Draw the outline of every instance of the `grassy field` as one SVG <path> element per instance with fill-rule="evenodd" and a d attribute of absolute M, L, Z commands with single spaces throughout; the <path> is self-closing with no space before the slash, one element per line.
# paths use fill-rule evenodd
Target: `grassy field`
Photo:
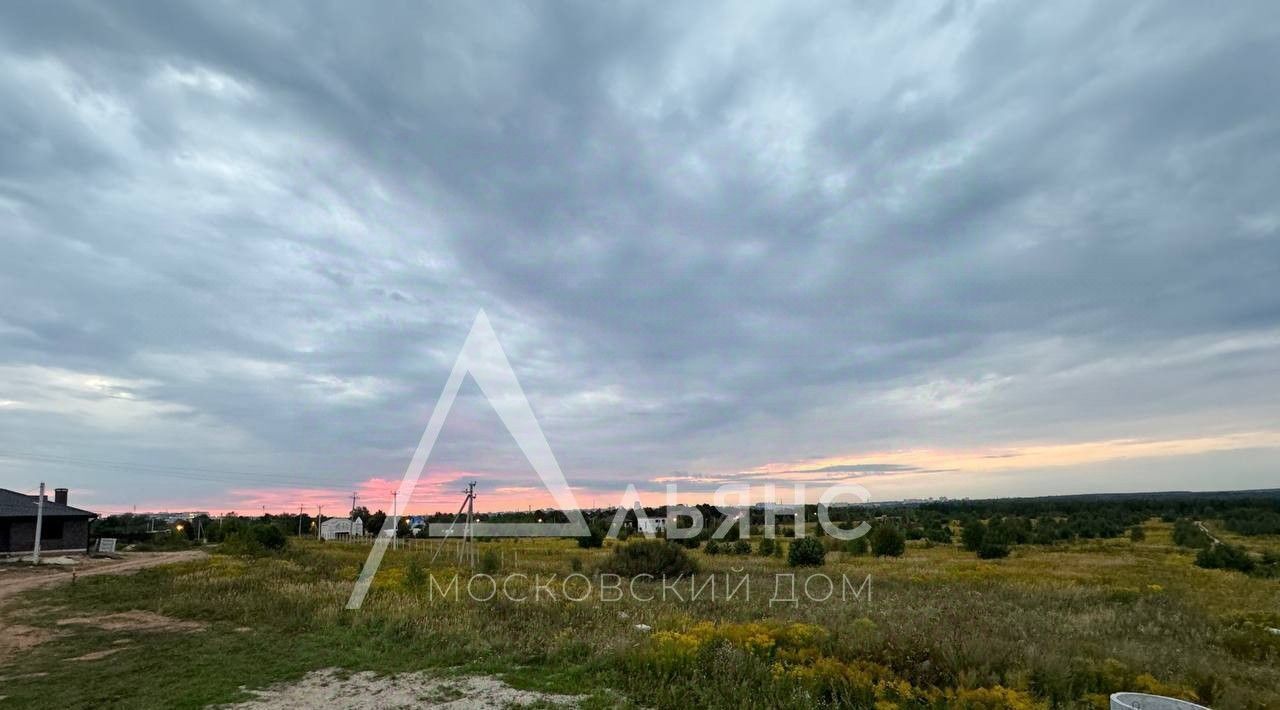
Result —
<path fill-rule="evenodd" d="M 297 540 L 281 555 L 254 559 L 224 556 L 148 570 L 129 577 L 101 577 L 23 595 L 0 609 L 2 624 L 41 630 L 52 637 L 0 663 L 0 707 L 194 707 L 243 699 L 246 688 L 259 688 L 327 667 L 387 673 L 421 669 L 498 674 L 517 687 L 590 695 L 589 706 L 705 707 L 850 705 L 881 707 L 1104 707 L 1108 692 L 1143 690 L 1195 699 L 1222 708 L 1280 708 L 1280 638 L 1267 629 L 1280 626 L 1280 582 L 1194 567 L 1192 553 L 1173 546 L 1168 525 L 1150 521 L 1145 542 L 1116 539 L 1051 547 L 1020 546 L 1005 560 L 981 561 L 956 546 L 910 547 L 901 559 L 829 554 L 823 573 L 860 582 L 871 575 L 870 597 L 771 605 L 776 574 L 793 572 L 782 559 L 694 554 L 706 574 L 751 574 L 752 598 L 662 599 L 660 584 L 641 584 L 658 596 L 653 602 L 547 599 L 476 601 L 429 598 L 422 576 L 450 577 L 452 564 L 428 565 L 429 552 L 391 551 L 362 610 L 342 609 L 368 547 Z M 504 563 L 497 575 L 590 573 L 609 550 L 580 550 L 570 541 L 481 542 L 480 548 L 500 551 Z M 139 610 L 193 623 L 180 629 L 57 623 L 59 619 Z M 1252 538 L 1251 547 L 1280 546 L 1275 540 Z"/>

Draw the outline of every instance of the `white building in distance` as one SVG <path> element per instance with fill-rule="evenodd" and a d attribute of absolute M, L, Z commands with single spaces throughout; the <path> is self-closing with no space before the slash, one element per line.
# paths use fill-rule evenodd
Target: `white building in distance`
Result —
<path fill-rule="evenodd" d="M 665 531 L 665 518 L 659 517 L 637 516 L 637 530 L 646 535 L 655 535 L 661 532 Z"/>
<path fill-rule="evenodd" d="M 340 518 L 331 518 L 321 523 L 320 537 L 325 540 L 335 540 L 363 536 L 364 532 L 363 522 L 359 519 L 351 520 Z"/>

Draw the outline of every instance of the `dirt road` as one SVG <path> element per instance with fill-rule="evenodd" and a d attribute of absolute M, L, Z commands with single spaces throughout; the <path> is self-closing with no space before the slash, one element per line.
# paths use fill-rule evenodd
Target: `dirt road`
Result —
<path fill-rule="evenodd" d="M 1212 542 L 1214 544 L 1219 544 L 1220 540 L 1213 535 L 1206 527 L 1201 521 L 1196 521 L 1196 525 L 1198 526 L 1200 530 L 1206 534 Z"/>
<path fill-rule="evenodd" d="M 207 554 L 199 549 L 177 552 L 125 553 L 122 560 L 103 560 L 86 558 L 83 563 L 74 566 L 41 568 L 37 569 L 7 565 L 0 573 L 0 602 L 23 591 L 70 581 L 73 573 L 78 577 L 94 576 L 104 574 L 125 574 L 149 567 L 204 558 Z"/>

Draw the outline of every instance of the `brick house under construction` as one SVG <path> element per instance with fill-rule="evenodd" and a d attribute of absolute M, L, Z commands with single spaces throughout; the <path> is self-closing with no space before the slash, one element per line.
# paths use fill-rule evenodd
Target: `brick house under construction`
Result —
<path fill-rule="evenodd" d="M 97 514 L 67 505 L 68 491 L 64 488 L 55 489 L 54 500 L 45 499 L 41 527 L 41 552 L 87 552 L 89 537 L 89 523 Z M 38 497 L 0 488 L 0 555 L 28 555 L 34 551 Z"/>

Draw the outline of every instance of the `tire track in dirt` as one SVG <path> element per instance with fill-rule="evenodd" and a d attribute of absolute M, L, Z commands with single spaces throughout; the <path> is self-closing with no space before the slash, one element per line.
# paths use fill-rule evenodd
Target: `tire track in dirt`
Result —
<path fill-rule="evenodd" d="M 79 578 L 109 574 L 127 574 L 144 568 L 205 558 L 207 554 L 199 549 L 174 552 L 135 553 L 121 560 L 112 560 L 101 564 L 93 561 L 74 569 L 60 569 L 55 573 L 30 571 L 26 569 L 12 570 L 0 573 L 0 602 L 26 591 L 71 581 L 73 577 Z"/>

